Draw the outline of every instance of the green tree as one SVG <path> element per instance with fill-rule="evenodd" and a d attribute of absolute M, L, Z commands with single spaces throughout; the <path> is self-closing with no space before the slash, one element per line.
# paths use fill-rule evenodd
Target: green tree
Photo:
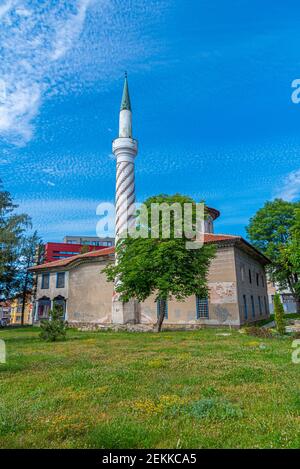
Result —
<path fill-rule="evenodd" d="M 295 222 L 291 229 L 291 237 L 285 248 L 282 248 L 282 253 L 285 264 L 285 269 L 294 272 L 294 276 L 295 280 L 294 288 L 296 292 L 298 297 L 300 297 L 300 209 L 297 208 L 295 211 Z"/>
<path fill-rule="evenodd" d="M 279 288 L 283 289 L 288 287 L 293 295 L 297 306 L 297 312 L 300 313 L 300 293 L 297 286 L 299 281 L 298 273 L 293 264 L 287 261 L 285 250 L 291 241 L 293 227 L 296 221 L 296 209 L 300 207 L 299 202 L 295 203 L 284 201 L 281 199 L 275 199 L 274 201 L 268 202 L 251 218 L 247 229 L 248 237 L 254 246 L 265 254 L 272 261 L 268 268 L 268 272 L 270 279 L 278 284 Z"/>
<path fill-rule="evenodd" d="M 274 296 L 274 314 L 275 318 L 276 328 L 279 334 L 282 335 L 285 333 L 285 326 L 284 313 L 284 309 L 280 299 L 280 296 L 277 292 Z"/>
<path fill-rule="evenodd" d="M 57 308 L 53 307 L 53 308 L 49 313 L 50 319 L 41 321 L 40 328 L 41 328 L 40 337 L 43 341 L 52 342 L 60 340 L 66 340 L 66 325 L 61 316 L 61 311 Z"/>
<path fill-rule="evenodd" d="M 151 203 L 160 204 L 165 203 L 170 209 L 174 203 L 179 204 L 184 213 L 184 203 L 192 203 L 192 228 L 196 228 L 196 204 L 193 199 L 179 194 L 171 195 L 160 195 L 148 198 L 144 203 L 148 210 L 148 238 L 130 236 L 119 242 L 116 248 L 118 259 L 117 265 L 108 265 L 105 269 L 108 281 L 117 281 L 116 291 L 120 294 L 120 299 L 125 302 L 134 298 L 141 302 L 151 295 L 155 294 L 155 300 L 160 301 L 161 307 L 156 328 L 160 332 L 165 315 L 167 300 L 173 297 L 180 301 L 191 295 L 208 296 L 207 275 L 210 263 L 215 253 L 215 248 L 211 245 L 205 245 L 199 249 L 186 249 L 187 238 L 185 233 L 182 238 L 176 238 L 176 226 L 174 214 L 171 210 L 170 219 L 170 234 L 168 238 L 163 237 L 163 226 L 164 222 L 161 215 L 157 224 L 151 217 Z M 150 237 L 157 229 L 160 235 L 156 238 Z"/>
<path fill-rule="evenodd" d="M 18 207 L 13 202 L 10 192 L 4 191 L 0 180 L 0 298 L 7 297 L 18 290 L 18 273 L 20 252 L 22 245 L 22 238 L 25 230 L 31 226 L 30 218 L 24 214 L 16 214 L 14 210 Z"/>
<path fill-rule="evenodd" d="M 34 279 L 33 273 L 28 271 L 29 268 L 34 265 L 39 248 L 42 244 L 41 240 L 38 235 L 36 231 L 31 235 L 23 237 L 21 246 L 20 253 L 18 268 L 18 288 L 20 293 L 22 293 L 22 302 L 21 323 L 23 326 L 24 322 L 24 314 L 26 302 L 26 295 L 32 291 Z"/>

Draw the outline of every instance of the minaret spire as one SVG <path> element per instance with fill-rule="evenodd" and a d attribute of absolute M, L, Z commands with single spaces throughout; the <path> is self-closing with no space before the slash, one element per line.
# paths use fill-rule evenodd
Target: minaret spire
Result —
<path fill-rule="evenodd" d="M 120 111 L 125 110 L 127 110 L 132 111 L 131 106 L 129 91 L 128 84 L 127 73 L 125 70 L 125 75 L 123 91 L 122 99 L 121 104 Z"/>
<path fill-rule="evenodd" d="M 128 86 L 127 73 L 125 73 L 125 77 L 119 119 L 119 136 L 113 142 L 112 150 L 116 158 L 116 209 L 115 232 L 115 244 L 117 245 L 119 240 L 127 235 L 128 229 L 134 225 L 135 221 L 135 185 L 134 162 L 137 152 L 137 141 L 132 138 L 132 113 Z M 113 297 L 112 312 L 112 322 L 122 324 L 129 322 L 136 322 L 136 305 L 134 299 L 125 304 L 119 300 L 119 296 L 116 292 Z M 115 258 L 115 262 L 118 263 L 117 252 Z M 118 280 L 116 280 L 116 285 L 118 284 Z"/>
<path fill-rule="evenodd" d="M 121 105 L 120 109 L 119 126 L 119 138 L 132 138 L 132 113 L 129 92 L 127 74 L 125 71 L 125 76 L 123 90 Z"/>

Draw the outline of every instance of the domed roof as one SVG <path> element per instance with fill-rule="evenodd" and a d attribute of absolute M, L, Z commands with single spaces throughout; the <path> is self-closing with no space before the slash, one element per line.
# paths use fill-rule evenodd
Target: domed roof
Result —
<path fill-rule="evenodd" d="M 212 218 L 213 220 L 217 219 L 220 215 L 220 213 L 217 209 L 210 207 L 206 206 L 206 209 L 209 214 Z"/>

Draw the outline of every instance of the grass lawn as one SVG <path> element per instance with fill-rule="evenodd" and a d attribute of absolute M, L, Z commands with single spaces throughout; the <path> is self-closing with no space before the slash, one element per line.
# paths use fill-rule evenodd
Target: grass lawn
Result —
<path fill-rule="evenodd" d="M 0 330 L 0 338 L 5 339 L 7 350 L 7 363 L 0 366 L 0 447 L 7 448 L 244 448 L 300 448 L 300 366 L 291 362 L 291 339 L 258 339 L 232 331 L 230 336 L 216 335 L 227 331 L 207 329 L 191 332 L 136 333 L 94 332 L 88 333 L 68 331 L 68 341 L 51 344 L 39 341 L 37 328 L 27 329 Z"/>

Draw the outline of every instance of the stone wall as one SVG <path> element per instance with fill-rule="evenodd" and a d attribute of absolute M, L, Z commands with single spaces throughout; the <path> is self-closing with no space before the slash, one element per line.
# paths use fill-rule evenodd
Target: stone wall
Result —
<path fill-rule="evenodd" d="M 42 286 L 42 274 L 37 275 L 37 284 L 36 299 L 38 300 L 43 297 L 51 298 L 49 299 L 52 300 L 58 296 L 61 296 L 67 299 L 68 297 L 68 283 L 69 285 L 68 278 L 68 271 L 65 272 L 65 285 L 63 288 L 57 288 L 56 285 L 57 272 L 52 271 L 54 272 L 50 272 L 49 281 L 49 288 L 47 289 L 43 289 Z M 61 272 L 64 272 L 62 269 Z"/>
<path fill-rule="evenodd" d="M 241 324 L 258 321 L 269 316 L 269 310 L 267 290 L 267 281 L 264 267 L 256 260 L 254 258 L 238 248 L 235 248 L 235 257 L 237 277 L 237 286 L 240 320 Z M 246 295 L 248 314 L 248 320 L 245 319 L 244 304 L 243 295 Z M 254 318 L 252 312 L 252 307 L 251 296 L 253 296 L 255 313 Z M 258 296 L 261 298 L 261 314 L 260 312 Z M 250 283 L 249 269 L 251 273 L 251 281 Z M 257 283 L 257 273 L 258 275 L 258 286 Z"/>
<path fill-rule="evenodd" d="M 173 300 L 168 302 L 168 318 L 164 321 L 166 326 L 177 325 L 186 325 L 213 326 L 226 325 L 239 326 L 239 309 L 237 303 L 237 295 L 235 266 L 234 247 L 219 248 L 216 252 L 216 256 L 212 261 L 209 271 L 208 280 L 208 284 L 210 292 L 209 301 L 209 319 L 196 319 L 196 299 L 194 295 L 183 302 Z M 148 324 L 152 324 L 156 322 L 157 318 L 157 310 L 154 295 L 139 305 L 139 319 L 141 323 Z"/>
<path fill-rule="evenodd" d="M 113 284 L 107 282 L 105 274 L 101 272 L 105 266 L 105 262 L 95 261 L 80 264 L 69 271 L 69 297 L 67 309 L 68 311 L 68 322 L 81 323 L 99 323 L 103 324 L 111 322 L 112 299 L 113 291 Z"/>

